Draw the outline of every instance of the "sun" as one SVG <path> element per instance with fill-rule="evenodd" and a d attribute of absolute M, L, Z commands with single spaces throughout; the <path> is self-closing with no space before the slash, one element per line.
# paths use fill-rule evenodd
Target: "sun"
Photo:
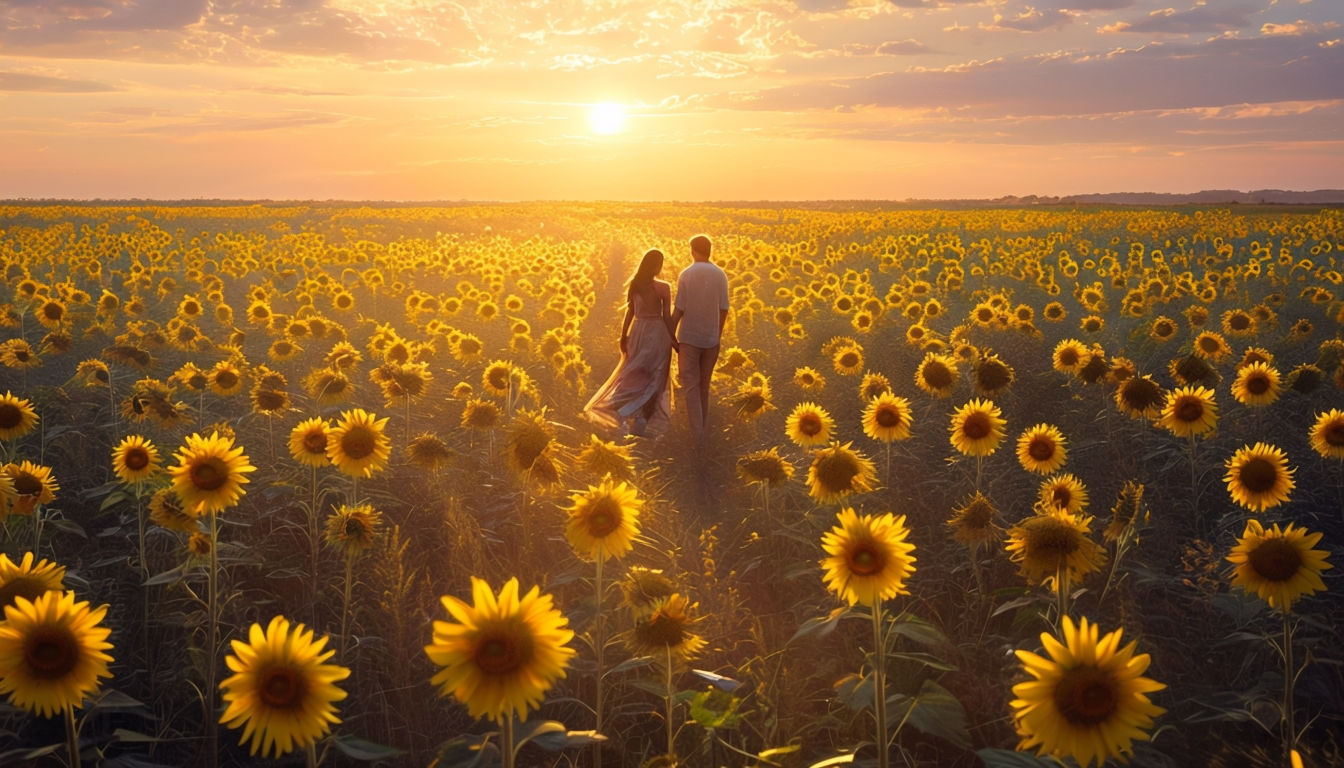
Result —
<path fill-rule="evenodd" d="M 626 111 L 624 106 L 613 102 L 602 102 L 592 106 L 589 113 L 590 126 L 595 133 L 606 135 L 614 134 L 623 130 L 626 118 Z"/>

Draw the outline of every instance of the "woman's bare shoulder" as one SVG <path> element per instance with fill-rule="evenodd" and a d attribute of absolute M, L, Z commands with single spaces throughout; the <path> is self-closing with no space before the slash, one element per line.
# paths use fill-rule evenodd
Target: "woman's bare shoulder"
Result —
<path fill-rule="evenodd" d="M 671 288 L 670 283 L 661 279 L 653 279 L 654 288 L 660 292 L 670 292 Z"/>

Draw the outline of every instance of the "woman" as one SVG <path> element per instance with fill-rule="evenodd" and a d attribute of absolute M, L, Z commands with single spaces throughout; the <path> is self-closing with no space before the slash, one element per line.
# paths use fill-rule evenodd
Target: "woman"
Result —
<path fill-rule="evenodd" d="M 671 352 L 675 342 L 671 324 L 671 288 L 667 282 L 655 279 L 662 269 L 664 258 L 660 250 L 653 249 L 645 253 L 636 271 L 627 284 L 626 306 L 620 337 L 621 360 L 604 384 L 596 392 L 585 407 L 584 414 L 592 421 L 612 429 L 622 429 L 630 422 L 629 433 L 643 436 L 648 430 L 658 434 L 666 428 L 670 414 L 670 392 L 668 386 Z"/>

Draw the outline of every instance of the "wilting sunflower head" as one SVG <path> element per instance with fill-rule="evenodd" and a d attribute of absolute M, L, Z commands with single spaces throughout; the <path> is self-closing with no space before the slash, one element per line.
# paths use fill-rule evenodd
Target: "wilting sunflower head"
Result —
<path fill-rule="evenodd" d="M 1173 391 L 1168 395 L 1159 420 L 1159 424 L 1178 437 L 1191 437 L 1205 434 L 1213 430 L 1217 423 L 1218 412 L 1213 390 L 1200 386 L 1186 386 Z"/>
<path fill-rule="evenodd" d="M 974 366 L 972 380 L 977 392 L 987 397 L 991 397 L 1008 389 L 1015 379 L 1014 369 L 992 352 L 981 356 Z"/>
<path fill-rule="evenodd" d="M 17 598 L 21 597 L 33 602 L 46 592 L 60 592 L 64 590 L 65 567 L 44 559 L 37 560 L 32 552 L 26 552 L 17 564 L 10 560 L 7 555 L 0 553 L 0 617 L 5 607 L 14 605 Z"/>
<path fill-rule="evenodd" d="M 910 438 L 913 415 L 909 400 L 889 392 L 885 392 L 870 400 L 864 409 L 862 421 L 864 434 L 872 439 L 887 443 Z"/>
<path fill-rule="evenodd" d="M 582 473 L 599 478 L 610 475 L 614 480 L 634 480 L 634 471 L 632 463 L 630 446 L 603 440 L 596 434 L 592 434 L 587 442 L 575 459 L 576 466 Z"/>
<path fill-rule="evenodd" d="M 1277 523 L 1267 531 L 1257 520 L 1251 519 L 1226 560 L 1235 566 L 1231 584 L 1249 592 L 1254 592 L 1274 609 L 1288 613 L 1297 599 L 1326 589 L 1320 574 L 1333 566 L 1326 561 L 1329 552 L 1313 548 L 1321 541 L 1322 533 L 1312 533 L 1291 523 L 1282 531 Z"/>
<path fill-rule="evenodd" d="M 827 556 L 821 562 L 824 582 L 829 590 L 850 604 L 872 605 L 900 594 L 910 594 L 905 583 L 915 570 L 914 545 L 908 541 L 909 533 L 904 515 L 896 516 L 889 512 L 878 516 L 859 515 L 851 508 L 845 507 L 838 512 L 836 525 L 822 537 L 822 545 Z"/>
<path fill-rule="evenodd" d="M 1030 680 L 1014 685 L 1012 707 L 1015 726 L 1021 739 L 1018 750 L 1036 749 L 1038 755 L 1069 756 L 1084 768 L 1103 765 L 1112 758 L 1124 762 L 1132 755 L 1132 741 L 1148 739 L 1147 731 L 1165 710 L 1151 703 L 1148 694 L 1167 687 L 1143 676 L 1151 660 L 1147 654 L 1135 654 L 1136 642 L 1120 647 L 1122 629 L 1099 637 L 1099 628 L 1084 617 L 1078 625 L 1065 615 L 1062 639 L 1043 632 L 1040 638 L 1049 659 L 1021 649 L 1015 652 Z"/>
<path fill-rule="evenodd" d="M 537 461 L 549 452 L 553 444 L 553 429 L 543 410 L 536 411 L 520 411 L 507 426 L 507 443 L 506 452 L 509 466 L 516 472 L 524 474 L 532 470 Z"/>
<path fill-rule="evenodd" d="M 0 440 L 10 441 L 19 438 L 29 433 L 38 423 L 38 416 L 29 400 L 18 397 L 7 391 L 0 399 Z"/>
<path fill-rule="evenodd" d="M 1019 564 L 1021 574 L 1031 584 L 1050 583 L 1053 590 L 1060 589 L 1058 576 L 1067 574 L 1069 582 L 1074 583 L 1083 576 L 1098 570 L 1106 560 L 1105 551 L 1087 536 L 1091 518 L 1081 518 L 1061 508 L 1038 505 L 1036 513 L 1009 529 L 1007 548 L 1011 560 Z"/>
<path fill-rule="evenodd" d="M 198 434 L 190 435 L 177 453 L 178 464 L 169 469 L 173 484 L 173 489 L 186 507 L 196 514 L 222 511 L 236 504 L 245 493 L 242 486 L 250 481 L 246 476 L 257 469 L 251 465 L 241 446 L 235 446 L 232 437 L 224 437 L 213 431 L 209 439 Z"/>
<path fill-rule="evenodd" d="M 1227 472 L 1224 478 L 1233 501 L 1250 510 L 1260 512 L 1286 502 L 1295 485 L 1293 478 L 1294 469 L 1288 467 L 1286 453 L 1274 446 L 1258 442 L 1251 446 L 1243 446 L 1226 462 Z"/>
<path fill-rule="evenodd" d="M 984 545 L 994 545 L 1002 540 L 1004 529 L 996 523 L 1000 513 L 989 499 L 978 490 L 974 495 L 952 510 L 952 515 L 946 523 L 952 530 L 954 539 L 969 549 L 977 550 Z"/>
<path fill-rule="evenodd" d="M 123 483 L 138 483 L 153 477 L 161 468 L 159 452 L 152 442 L 142 436 L 132 435 L 123 439 L 113 450 L 111 455 L 113 472 Z"/>
<path fill-rule="evenodd" d="M 825 409 L 813 402 L 802 402 L 795 407 L 785 421 L 785 431 L 788 438 L 801 447 L 812 447 L 829 443 L 835 421 Z"/>
<path fill-rule="evenodd" d="M 325 526 L 325 541 L 328 546 L 342 550 L 345 556 L 354 557 L 370 549 L 374 544 L 382 522 L 382 513 L 368 504 L 351 505 L 343 504 L 328 516 Z"/>
<path fill-rule="evenodd" d="M 1044 475 L 1052 474 L 1065 464 L 1067 455 L 1065 438 L 1058 428 L 1049 424 L 1041 423 L 1028 428 L 1019 436 L 1017 444 L 1017 455 L 1020 463 L 1027 471 Z"/>
<path fill-rule="evenodd" d="M 461 427 L 477 431 L 484 431 L 496 427 L 499 423 L 501 414 L 499 408 L 494 402 L 476 398 L 472 398 L 465 403 L 461 420 Z"/>
<path fill-rule="evenodd" d="M 858 393 L 860 401 L 866 404 L 874 397 L 891 391 L 891 383 L 886 375 L 875 372 L 867 372 L 860 383 Z"/>
<path fill-rule="evenodd" d="M 111 629 L 101 626 L 108 606 L 91 609 L 88 602 L 75 602 L 74 592 L 45 591 L 33 600 L 18 595 L 3 611 L 4 621 L 0 623 L 0 694 L 6 694 L 11 705 L 48 718 L 66 709 L 81 706 L 85 698 L 97 692 L 101 685 L 99 678 L 112 676 L 107 665 L 114 659 L 105 652 L 113 647 L 107 640 Z"/>
<path fill-rule="evenodd" d="M 808 471 L 809 495 L 819 503 L 834 503 L 854 493 L 865 493 L 874 489 L 876 478 L 875 467 L 871 461 L 852 449 L 852 443 L 832 442 L 828 447 L 817 450 Z"/>
<path fill-rule="evenodd" d="M 314 638 L 314 633 L 301 624 L 293 625 L 282 616 L 275 616 L 264 630 L 257 622 L 250 626 L 247 642 L 232 640 L 232 653 L 226 657 L 226 664 L 233 674 L 219 684 L 223 700 L 227 706 L 219 721 L 232 729 L 242 728 L 239 744 L 251 740 L 250 754 L 255 756 L 259 750 L 263 757 L 278 756 L 313 745 L 330 731 L 331 724 L 339 723 L 334 704 L 346 698 L 347 693 L 334 684 L 350 676 L 347 668 L 326 662 L 335 654 L 334 649 L 325 649 L 328 637 Z"/>
<path fill-rule="evenodd" d="M 1112 520 L 1103 533 L 1103 538 L 1108 542 L 1117 540 L 1124 536 L 1127 530 L 1132 530 L 1141 522 L 1139 513 L 1142 508 L 1142 501 L 1145 488 L 1143 484 L 1133 480 L 1127 480 L 1123 487 L 1112 510 Z"/>
<path fill-rule="evenodd" d="M 349 399 L 354 391 L 354 386 L 344 371 L 333 368 L 324 368 L 312 371 L 304 380 L 304 388 L 308 395 L 321 405 L 329 405 L 343 402 Z"/>
<path fill-rule="evenodd" d="M 1162 406 L 1166 400 L 1166 392 L 1149 376 L 1131 376 L 1120 383 L 1116 391 L 1115 398 L 1117 409 L 1134 419 L 1154 419 L 1160 416 Z"/>
<path fill-rule="evenodd" d="M 542 595 L 536 586 L 520 598 L 517 578 L 511 578 L 496 596 L 485 581 L 472 577 L 473 605 L 448 595 L 440 599 L 452 620 L 433 622 L 433 641 L 424 648 L 429 658 L 439 669 L 430 680 L 444 696 L 451 695 L 467 706 L 472 718 L 488 717 L 497 722 L 515 716 L 525 720 L 528 710 L 539 706 L 547 691 L 562 677 L 575 651 L 567 646 L 574 636 L 565 617 L 554 608 L 551 595 Z"/>
<path fill-rule="evenodd" d="M 794 466 L 779 454 L 777 446 L 767 449 L 755 451 L 739 457 L 736 463 L 737 474 L 745 483 L 760 483 L 772 487 L 780 485 L 791 479 L 794 473 Z"/>
<path fill-rule="evenodd" d="M 955 358 L 930 352 L 925 356 L 917 368 L 914 377 L 915 384 L 922 390 L 937 397 L 949 397 L 956 386 L 960 377 Z"/>
<path fill-rule="evenodd" d="M 1004 430 L 1006 422 L 1001 416 L 1001 410 L 991 401 L 980 399 L 973 399 L 955 411 L 949 424 L 950 442 L 957 451 L 968 456 L 984 457 L 992 454 L 997 448 L 1005 435 Z"/>
<path fill-rule="evenodd" d="M 406 447 L 407 462 L 412 466 L 428 471 L 435 471 L 449 464 L 454 456 L 454 452 L 442 438 L 430 433 L 424 433 L 411 440 Z"/>
<path fill-rule="evenodd" d="M 631 566 L 620 583 L 624 602 L 637 617 L 649 614 L 659 602 L 678 592 L 678 585 L 660 569 L 651 569 L 641 566 Z"/>
<path fill-rule="evenodd" d="M 109 387 L 111 379 L 109 369 L 104 361 L 96 359 L 88 359 L 81 362 L 76 368 L 75 379 L 83 383 L 84 387 Z"/>
<path fill-rule="evenodd" d="M 699 619 L 693 615 L 699 604 L 693 604 L 683 595 L 675 593 L 654 602 L 648 612 L 635 615 L 635 626 L 628 636 L 630 645 L 636 652 L 658 658 L 670 654 L 677 659 L 688 660 L 700 652 L 706 644 L 705 640 L 691 631 Z"/>
<path fill-rule="evenodd" d="M 171 487 L 156 491 L 149 502 L 149 517 L 152 522 L 166 529 L 190 534 L 199 531 L 198 517 L 190 510 L 184 506 Z"/>
<path fill-rule="evenodd" d="M 341 473 L 354 477 L 370 477 L 386 467 L 391 454 L 391 441 L 384 431 L 389 417 L 378 418 L 373 414 L 360 408 L 342 412 L 340 419 L 329 430 L 326 450 L 328 459 Z"/>
<path fill-rule="evenodd" d="M 775 407 L 772 401 L 772 392 L 768 381 L 762 374 L 753 374 L 753 378 L 748 379 L 729 400 L 739 418 L 745 421 L 753 421 Z"/>
<path fill-rule="evenodd" d="M 1302 394 L 1308 394 L 1316 390 L 1324 380 L 1325 376 L 1324 371 L 1314 364 L 1304 363 L 1294 368 L 1287 376 L 1285 382 L 1286 387 Z"/>
<path fill-rule="evenodd" d="M 634 487 L 623 481 L 615 481 L 608 475 L 601 483 L 571 495 L 565 534 L 574 551 L 582 558 L 592 561 L 609 557 L 621 558 L 632 549 L 634 539 L 640 533 L 639 514 L 643 507 L 643 501 Z"/>

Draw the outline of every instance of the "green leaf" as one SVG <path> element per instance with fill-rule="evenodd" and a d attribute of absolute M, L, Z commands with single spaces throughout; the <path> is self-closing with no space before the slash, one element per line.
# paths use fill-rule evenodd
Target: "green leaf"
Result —
<path fill-rule="evenodd" d="M 833 766 L 852 764 L 855 757 L 854 753 L 851 753 L 825 759 L 811 764 L 808 768 L 830 768 Z"/>
<path fill-rule="evenodd" d="M 99 513 L 104 512 L 122 502 L 127 500 L 131 497 L 123 490 L 118 490 L 112 492 L 104 499 L 99 508 Z"/>
<path fill-rule="evenodd" d="M 694 721 L 703 727 L 713 729 L 734 728 L 739 725 L 741 718 L 738 710 L 742 700 L 732 694 L 712 688 L 692 695 L 689 702 L 689 714 Z"/>
<path fill-rule="evenodd" d="M 834 631 L 840 620 L 853 613 L 850 606 L 842 606 L 831 611 L 827 616 L 814 618 L 804 622 L 786 644 L 790 644 L 798 640 L 808 638 L 821 638 L 825 637 Z"/>
<path fill-rule="evenodd" d="M 91 705 L 90 709 L 124 709 L 145 708 L 145 704 L 130 696 L 114 689 L 107 689 Z"/>
<path fill-rule="evenodd" d="M 183 568 L 179 567 L 155 575 L 144 581 L 142 586 L 158 586 L 178 582 L 183 578 L 184 574 Z"/>
<path fill-rule="evenodd" d="M 74 535 L 84 539 L 88 538 L 87 534 L 82 525 L 75 521 L 67 518 L 51 518 L 45 521 L 43 525 L 64 533 Z"/>
<path fill-rule="evenodd" d="M 986 748 L 977 751 L 976 755 L 981 759 L 987 768 L 1058 768 L 1059 764 L 1055 761 L 1032 754 L 1010 750 Z"/>
<path fill-rule="evenodd" d="M 925 733 L 945 740 L 961 748 L 971 749 L 971 742 L 966 723 L 965 711 L 959 700 L 938 683 L 925 679 L 922 684 L 918 695 L 910 700 L 907 721 L 913 727 Z"/>
<path fill-rule="evenodd" d="M 375 743 L 361 738 L 348 736 L 336 736 L 332 740 L 335 745 L 343 754 L 356 760 L 371 761 L 390 759 L 404 754 L 403 750 L 388 746 Z"/>
<path fill-rule="evenodd" d="M 520 724 L 516 730 L 515 741 L 511 748 L 515 754 L 525 744 L 530 741 L 537 741 L 540 746 L 542 737 L 551 734 L 559 734 L 563 737 L 567 729 L 564 724 L 557 721 L 546 720 L 530 721 Z"/>
<path fill-rule="evenodd" d="M 757 753 L 757 759 L 768 764 L 777 766 L 783 764 L 773 759 L 798 752 L 801 748 L 801 744 L 789 744 L 789 745 L 767 749 Z"/>
<path fill-rule="evenodd" d="M 113 733 L 112 740 L 116 741 L 140 743 L 158 743 L 164 740 L 149 735 L 122 728 L 117 728 Z"/>
<path fill-rule="evenodd" d="M 943 647 L 949 645 L 947 638 L 935 627 L 930 623 L 912 615 L 904 614 L 890 625 L 890 632 L 907 638 L 919 644 L 929 647 Z"/>
<path fill-rule="evenodd" d="M 438 755 L 430 764 L 431 768 L 478 768 L 486 763 L 486 756 L 498 756 L 498 751 L 494 744 L 486 744 L 481 736 L 468 735 L 458 737 L 440 745 Z"/>
<path fill-rule="evenodd" d="M 857 712 L 870 708 L 873 704 L 873 678 L 871 674 L 863 674 L 851 673 L 837 681 L 834 685 L 837 697 L 848 708 Z"/>
<path fill-rule="evenodd" d="M 604 673 L 604 677 L 610 675 L 621 673 L 646 666 L 653 663 L 654 659 L 650 656 L 641 656 L 625 660 Z"/>
<path fill-rule="evenodd" d="M 533 743 L 549 751 L 560 751 L 567 748 L 578 748 L 606 742 L 608 738 L 594 730 L 572 731 L 561 730 L 544 733 L 532 739 Z"/>

